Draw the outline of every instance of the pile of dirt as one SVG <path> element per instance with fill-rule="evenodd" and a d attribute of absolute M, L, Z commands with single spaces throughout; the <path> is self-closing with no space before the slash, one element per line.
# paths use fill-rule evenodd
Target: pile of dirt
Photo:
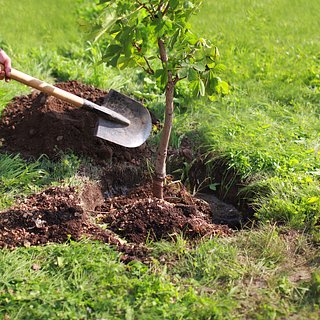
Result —
<path fill-rule="evenodd" d="M 212 223 L 212 212 L 208 203 L 190 195 L 180 183 L 175 183 L 164 187 L 165 198 L 162 200 L 152 197 L 151 186 L 144 186 L 136 189 L 128 195 L 106 199 L 104 204 L 101 207 L 97 208 L 98 212 L 97 218 L 99 222 L 106 223 L 109 229 L 113 231 L 123 238 L 130 242 L 137 243 L 144 243 L 149 240 L 156 241 L 163 239 L 169 239 L 178 234 L 180 234 L 189 239 L 197 239 L 208 236 L 223 236 L 232 234 L 231 229 L 224 225 L 217 225 Z"/>
<path fill-rule="evenodd" d="M 221 226 L 210 223 L 210 209 L 206 203 L 191 197 L 185 190 L 166 190 L 167 200 L 161 200 L 151 197 L 151 192 L 148 186 L 141 187 L 127 197 L 122 197 L 106 199 L 98 207 L 96 202 L 87 196 L 96 192 L 96 185 L 88 184 L 81 193 L 72 187 L 67 188 L 53 187 L 34 195 L 19 200 L 15 206 L 6 211 L 0 213 L 0 248 L 14 248 L 20 246 L 26 247 L 51 243 L 63 243 L 69 240 L 79 241 L 84 238 L 101 241 L 110 244 L 122 253 L 122 260 L 126 262 L 138 259 L 144 261 L 148 261 L 148 250 L 144 245 L 147 240 L 171 239 L 178 234 L 182 234 L 191 240 L 213 235 L 226 236 L 232 234 L 232 230 L 225 226 Z M 107 223 L 108 228 L 104 228 Z"/>
<path fill-rule="evenodd" d="M 88 222 L 84 211 L 80 204 L 80 200 L 74 188 L 68 188 L 64 189 L 56 188 L 50 188 L 38 194 L 30 196 L 24 199 L 20 199 L 16 205 L 8 210 L 0 214 L 0 246 L 10 248 L 18 246 L 23 246 L 38 245 L 53 242 L 61 243 L 67 241 L 69 237 L 75 240 L 79 240 L 84 235 L 90 234 L 91 226 Z"/>
<path fill-rule="evenodd" d="M 21 154 L 27 157 L 36 157 L 45 154 L 54 159 L 61 152 L 70 151 L 90 159 L 99 167 L 101 184 L 88 183 L 81 191 L 74 188 L 50 188 L 41 192 L 19 200 L 15 206 L 0 213 L 0 247 L 13 248 L 19 246 L 41 245 L 52 242 L 62 243 L 70 239 L 77 241 L 83 238 L 98 240 L 113 245 L 121 252 L 124 261 L 135 259 L 144 260 L 149 254 L 144 245 L 147 240 L 171 239 L 175 234 L 181 234 L 190 239 L 197 239 L 207 236 L 217 235 L 224 236 L 232 234 L 232 230 L 225 226 L 212 224 L 212 212 L 208 203 L 191 196 L 180 183 L 172 183 L 165 188 L 165 200 L 153 199 L 150 186 L 145 184 L 135 187 L 144 180 L 144 162 L 153 155 L 147 143 L 138 148 L 130 149 L 118 146 L 92 136 L 98 115 L 81 108 L 76 108 L 62 101 L 37 92 L 28 95 L 14 98 L 3 112 L 0 124 L 0 137 L 2 144 L 1 150 Z M 107 92 L 74 81 L 57 84 L 58 87 L 101 105 Z"/>
<path fill-rule="evenodd" d="M 113 246 L 122 253 L 121 258 L 123 262 L 129 262 L 133 260 L 147 261 L 148 257 L 148 250 L 144 247 L 138 246 L 134 244 L 124 244 L 113 232 L 106 230 L 91 222 L 91 219 L 84 209 L 90 207 L 90 203 L 83 203 L 79 192 L 74 188 L 64 188 L 54 187 L 39 193 L 20 200 L 14 207 L 6 211 L 0 213 L 0 248 L 14 248 L 20 246 L 26 247 L 51 243 L 64 243 L 69 240 L 78 241 L 85 238 L 92 240 L 97 240 L 109 244 Z"/>
<path fill-rule="evenodd" d="M 148 150 L 145 145 L 129 150 L 123 147 L 108 142 L 94 136 L 94 132 L 98 117 L 94 112 L 89 111 L 84 108 L 77 108 L 61 100 L 36 91 L 26 96 L 15 97 L 8 105 L 3 112 L 0 123 L 0 140 L 4 149 L 10 152 L 17 152 L 27 156 L 38 157 L 44 153 L 51 158 L 55 158 L 59 152 L 66 152 L 71 151 L 77 154 L 101 163 L 108 161 L 118 162 L 119 161 L 138 162 L 148 155 Z M 107 92 L 75 81 L 55 84 L 56 86 L 64 90 L 101 105 Z"/>

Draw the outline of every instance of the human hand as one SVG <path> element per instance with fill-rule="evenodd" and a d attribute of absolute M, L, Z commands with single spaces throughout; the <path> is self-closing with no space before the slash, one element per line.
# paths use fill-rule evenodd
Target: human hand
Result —
<path fill-rule="evenodd" d="M 4 68 L 5 69 L 1 68 L 0 75 L 0 80 L 1 80 L 5 79 L 7 82 L 10 81 L 11 65 L 11 60 L 9 56 L 0 48 L 0 63 L 3 64 Z"/>

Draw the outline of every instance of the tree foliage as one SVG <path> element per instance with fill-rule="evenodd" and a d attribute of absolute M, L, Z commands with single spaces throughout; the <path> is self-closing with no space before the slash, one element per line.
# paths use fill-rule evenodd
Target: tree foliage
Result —
<path fill-rule="evenodd" d="M 169 69 L 171 71 L 174 81 L 187 80 L 194 96 L 211 96 L 217 93 L 228 94 L 228 84 L 220 79 L 217 75 L 223 67 L 219 62 L 219 50 L 207 40 L 197 36 L 191 32 L 190 17 L 198 11 L 202 1 L 198 0 L 189 1 L 179 0 L 162 1 L 158 0 L 142 0 L 138 1 L 118 0 L 103 0 L 99 2 L 105 6 L 99 29 L 96 35 L 96 40 L 103 40 L 107 45 L 104 51 L 104 61 L 110 65 L 121 69 L 138 66 L 157 79 L 163 88 L 167 85 Z M 163 61 L 159 52 L 159 39 L 165 47 L 168 61 Z"/>

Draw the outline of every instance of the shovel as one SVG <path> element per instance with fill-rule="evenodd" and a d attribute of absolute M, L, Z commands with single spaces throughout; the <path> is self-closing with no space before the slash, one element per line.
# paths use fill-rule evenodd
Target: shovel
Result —
<path fill-rule="evenodd" d="M 52 96 L 56 97 L 77 107 L 84 107 L 89 110 L 98 113 L 99 117 L 96 126 L 94 135 L 103 139 L 125 147 L 133 148 L 142 145 L 146 140 L 150 134 L 152 125 L 150 115 L 147 109 L 140 103 L 116 91 L 111 89 L 105 98 L 102 106 L 96 104 L 92 102 L 33 77 L 29 75 L 12 68 L 10 78 Z M 4 65 L 0 64 L 2 70 Z"/>

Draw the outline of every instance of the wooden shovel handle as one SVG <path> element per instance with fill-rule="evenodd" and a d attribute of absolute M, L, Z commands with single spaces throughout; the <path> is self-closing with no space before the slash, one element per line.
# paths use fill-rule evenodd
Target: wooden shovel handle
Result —
<path fill-rule="evenodd" d="M 26 85 L 36 89 L 42 92 L 60 99 L 69 103 L 77 107 L 81 107 L 85 104 L 85 99 L 56 87 L 43 81 L 17 70 L 13 68 L 11 70 L 10 78 L 15 80 Z M 2 71 L 5 67 L 1 64 L 0 64 Z"/>
<path fill-rule="evenodd" d="M 63 90 L 45 82 L 22 72 L 12 68 L 11 71 L 10 78 L 27 85 L 40 91 L 53 96 L 71 104 L 77 107 L 81 107 L 83 106 L 87 108 L 98 112 L 105 117 L 126 126 L 130 125 L 130 120 L 124 116 L 104 106 L 100 106 L 92 102 Z M 4 66 L 0 63 L 0 67 L 3 71 Z"/>

